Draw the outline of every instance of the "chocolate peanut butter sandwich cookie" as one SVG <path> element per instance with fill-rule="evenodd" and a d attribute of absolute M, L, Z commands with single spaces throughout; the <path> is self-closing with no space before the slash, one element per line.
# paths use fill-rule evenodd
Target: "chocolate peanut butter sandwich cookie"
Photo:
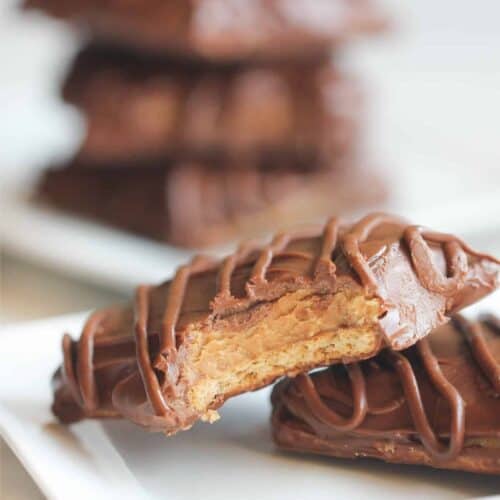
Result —
<path fill-rule="evenodd" d="M 187 64 L 181 61 L 154 57 L 144 57 L 108 46 L 90 44 L 79 54 L 62 90 L 65 100 L 76 105 L 83 111 L 87 126 L 86 135 L 79 156 L 88 161 L 117 161 L 164 156 L 187 159 L 212 157 L 222 153 L 233 157 L 270 155 L 290 158 L 301 156 L 305 164 L 311 165 L 352 149 L 357 141 L 361 111 L 361 93 L 355 81 L 342 75 L 329 63 L 314 62 L 302 65 L 260 66 L 231 65 L 223 67 Z"/>
<path fill-rule="evenodd" d="M 338 165 L 331 169 L 313 171 L 289 164 L 280 165 L 269 160 L 264 162 L 187 162 L 173 163 L 168 161 L 146 162 L 141 168 L 120 166 L 87 166 L 77 161 L 64 168 L 49 169 L 44 175 L 39 185 L 39 198 L 56 208 L 154 239 L 185 247 L 204 247 L 245 237 L 253 237 L 275 228 L 316 221 L 326 213 L 338 212 L 347 213 L 361 207 L 370 207 L 385 197 L 385 189 L 377 173 L 361 168 Z"/>
<path fill-rule="evenodd" d="M 87 30 L 95 37 L 129 46 L 166 54 L 174 54 L 184 57 L 204 58 L 220 61 L 248 59 L 309 59 L 317 54 L 324 54 L 333 46 L 364 33 L 376 32 L 385 27 L 387 21 L 372 0 L 256 0 L 122 0 L 114 1 L 92 0 L 25 0 L 24 7 L 40 9 L 56 17 L 66 19 Z"/>
<path fill-rule="evenodd" d="M 65 335 L 63 339 L 64 362 L 54 377 L 54 412 L 61 421 L 70 422 L 85 418 L 123 417 L 149 429 L 170 434 L 190 427 L 199 419 L 211 422 L 218 418 L 217 410 L 227 398 L 265 386 L 283 375 L 296 375 L 314 368 L 341 362 L 355 362 L 372 357 L 385 348 L 393 349 L 390 359 L 406 359 L 406 355 L 397 353 L 424 338 L 431 330 L 447 321 L 448 315 L 477 300 L 499 286 L 500 260 L 476 252 L 456 237 L 431 231 L 386 214 L 372 214 L 351 225 L 342 225 L 335 217 L 320 227 L 280 233 L 268 244 L 259 248 L 247 243 L 220 262 L 201 257 L 179 268 L 173 279 L 158 286 L 140 286 L 131 305 L 98 311 L 91 315 L 77 341 Z M 362 397 L 364 385 L 356 382 L 355 398 Z M 351 378 L 360 378 L 359 368 L 354 368 Z M 405 361 L 400 361 L 401 371 L 409 370 Z M 454 391 L 447 385 L 443 391 L 447 396 Z"/>
<path fill-rule="evenodd" d="M 421 465 L 489 474 L 500 474 L 500 319 L 494 316 L 482 316 L 474 323 L 456 314 L 449 323 L 436 329 L 427 337 L 403 352 L 387 349 L 374 358 L 356 363 L 335 366 L 281 381 L 272 392 L 273 411 L 272 422 L 274 439 L 278 446 L 293 451 L 345 458 L 371 457 L 389 462 Z"/>

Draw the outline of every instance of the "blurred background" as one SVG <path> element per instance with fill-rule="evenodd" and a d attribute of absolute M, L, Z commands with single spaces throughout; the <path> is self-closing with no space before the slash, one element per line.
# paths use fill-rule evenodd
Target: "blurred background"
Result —
<path fill-rule="evenodd" d="M 224 26 L 216 6 L 206 12 L 196 34 L 179 31 L 177 40 L 164 39 L 150 18 L 137 26 L 124 14 L 122 26 L 94 13 L 85 23 L 85 8 L 96 2 L 29 2 L 67 19 L 56 19 L 34 8 L 22 11 L 17 1 L 3 1 L 0 7 L 0 155 L 1 324 L 85 310 L 128 297 L 137 283 L 162 280 L 198 249 L 221 254 L 243 237 L 266 235 L 274 228 L 323 219 L 333 211 L 349 218 L 373 208 L 397 211 L 415 221 L 462 235 L 479 248 L 498 254 L 500 247 L 500 60 L 499 3 L 493 0 L 398 2 L 394 0 L 339 2 L 334 13 L 325 2 L 314 3 L 302 21 L 317 37 L 266 38 L 265 11 L 238 26 Z M 41 495 L 7 447 L 2 443 L 0 490 L 3 498 L 37 498 Z M 80 6 L 79 22 L 71 23 L 71 6 Z M 217 37 L 217 30 L 226 31 L 224 45 Z"/>

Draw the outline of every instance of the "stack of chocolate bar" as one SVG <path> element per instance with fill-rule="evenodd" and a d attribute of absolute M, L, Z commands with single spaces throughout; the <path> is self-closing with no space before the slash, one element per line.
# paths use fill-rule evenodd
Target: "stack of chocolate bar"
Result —
<path fill-rule="evenodd" d="M 491 314 L 473 323 L 456 313 L 500 286 L 500 260 L 473 250 L 458 238 L 411 225 L 396 217 L 375 213 L 347 226 L 334 217 L 324 226 L 305 231 L 279 233 L 266 247 L 245 246 L 219 262 L 200 257 L 181 267 L 173 279 L 157 286 L 139 286 L 132 304 L 97 311 L 90 316 L 78 341 L 63 336 L 63 363 L 54 376 L 54 412 L 64 424 L 87 418 L 125 418 L 145 428 L 171 434 L 190 428 L 197 420 L 216 421 L 218 409 L 227 398 L 265 386 L 286 375 L 273 389 L 272 433 L 276 443 L 285 449 L 350 458 L 363 457 L 500 475 L 500 321 Z"/>
<path fill-rule="evenodd" d="M 381 30 L 385 20 L 369 0 L 164 0 L 97 1 L 93 0 L 26 0 L 26 7 L 38 8 L 69 21 L 87 33 L 90 40 L 76 58 L 63 86 L 63 98 L 83 111 L 88 127 L 81 148 L 69 164 L 47 170 L 40 187 L 41 194 L 50 202 L 62 208 L 102 220 L 122 228 L 180 245 L 195 246 L 215 243 L 300 219 L 306 221 L 332 211 L 345 212 L 377 201 L 384 191 L 360 156 L 362 109 L 361 91 L 357 82 L 339 68 L 336 56 L 341 45 L 356 36 Z"/>

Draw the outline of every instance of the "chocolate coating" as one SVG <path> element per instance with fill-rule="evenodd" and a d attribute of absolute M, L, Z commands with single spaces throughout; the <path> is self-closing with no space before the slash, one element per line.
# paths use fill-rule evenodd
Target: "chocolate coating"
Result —
<path fill-rule="evenodd" d="M 310 375 L 302 374 L 295 378 L 282 381 L 273 390 L 273 434 L 277 444 L 291 450 L 304 451 L 348 458 L 371 457 L 398 463 L 412 463 L 484 473 L 500 474 L 500 385 L 500 329 L 497 317 L 487 316 L 474 323 L 458 315 L 453 317 L 450 323 L 437 329 L 425 339 L 403 352 L 385 351 L 373 359 L 344 366 L 334 366 Z"/>
<path fill-rule="evenodd" d="M 87 28 L 93 36 L 152 51 L 216 60 L 265 59 L 307 59 L 326 52 L 332 46 L 361 33 L 377 31 L 384 27 L 386 21 L 370 0 L 316 0 L 312 3 L 308 0 L 145 0 L 108 1 L 96 0 L 25 0 L 24 7 L 41 9 L 54 16 L 70 20 L 78 26 Z"/>
<path fill-rule="evenodd" d="M 78 106 L 83 111 L 87 124 L 87 134 L 78 156 L 85 161 L 121 161 L 144 157 L 163 156 L 188 159 L 205 158 L 223 154 L 237 160 L 244 156 L 301 157 L 303 165 L 315 166 L 354 148 L 359 134 L 360 93 L 355 82 L 341 75 L 327 60 L 307 62 L 302 65 L 236 65 L 216 66 L 148 56 L 94 43 L 84 48 L 77 57 L 64 85 L 63 94 L 67 101 Z"/>
<path fill-rule="evenodd" d="M 168 160 L 143 162 L 139 167 L 118 164 L 114 166 L 89 166 L 76 161 L 64 168 L 49 169 L 44 175 L 39 186 L 40 197 L 61 209 L 92 218 L 141 235 L 182 246 L 205 246 L 247 236 L 253 236 L 272 229 L 278 224 L 282 227 L 313 221 L 332 211 L 344 213 L 374 204 L 384 197 L 385 193 L 377 176 L 369 171 L 347 166 L 340 162 L 330 169 L 310 171 L 291 161 L 279 164 L 268 159 L 264 161 L 174 163 Z"/>
<path fill-rule="evenodd" d="M 63 340 L 64 363 L 55 376 L 55 396 L 53 411 L 65 423 L 85 417 L 125 417 L 148 428 L 170 433 L 189 427 L 200 415 L 188 408 L 179 409 L 178 402 L 185 390 L 180 383 L 186 346 L 191 340 L 185 334 L 190 324 L 197 323 L 207 325 L 208 331 L 221 318 L 227 319 L 301 289 L 311 290 L 320 295 L 349 290 L 380 299 L 383 311 L 378 320 L 378 351 L 386 346 L 398 351 L 409 347 L 447 320 L 447 315 L 487 294 L 498 286 L 500 263 L 497 259 L 473 251 L 457 238 L 421 230 L 397 218 L 383 214 L 372 214 L 349 226 L 342 225 L 334 217 L 324 227 L 278 234 L 267 246 L 242 245 L 234 254 L 219 262 L 200 257 L 179 269 L 173 280 L 156 287 L 144 286 L 138 288 L 133 306 L 95 312 L 89 319 L 78 342 L 74 342 L 66 335 Z M 366 412 L 363 408 L 356 411 L 352 421 L 340 423 L 348 427 L 357 425 Z M 215 408 L 235 393 L 223 394 L 213 403 Z M 240 388 L 240 392 L 254 389 L 273 382 L 265 379 L 260 385 Z M 241 315 L 237 316 L 241 329 L 252 315 Z M 362 390 L 358 385 L 356 400 L 363 401 Z M 436 289 L 442 282 L 447 282 L 446 291 Z M 294 371 L 292 367 L 277 376 Z M 359 378 L 359 373 L 352 372 L 353 379 Z"/>

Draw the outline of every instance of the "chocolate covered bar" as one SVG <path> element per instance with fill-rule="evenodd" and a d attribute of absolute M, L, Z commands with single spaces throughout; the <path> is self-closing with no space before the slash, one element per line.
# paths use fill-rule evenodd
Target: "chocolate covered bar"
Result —
<path fill-rule="evenodd" d="M 370 457 L 396 463 L 416 464 L 481 473 L 500 474 L 500 320 L 490 314 L 472 322 L 458 315 L 414 346 L 402 352 L 387 350 L 372 359 L 358 363 L 334 366 L 309 375 L 302 374 L 292 379 L 285 379 L 274 388 L 272 396 L 273 408 L 272 422 L 274 439 L 279 446 L 288 450 L 347 458 Z"/>
<path fill-rule="evenodd" d="M 276 226 L 285 227 L 298 223 L 316 221 L 326 213 L 337 212 L 347 213 L 352 210 L 373 205 L 384 197 L 384 188 L 376 173 L 338 164 L 334 169 L 311 171 L 289 163 L 281 166 L 269 159 L 265 162 L 217 162 L 175 163 L 164 161 L 142 163 L 140 168 L 135 166 L 89 166 L 75 162 L 64 168 L 54 168 L 45 173 L 39 186 L 40 197 L 57 208 L 94 219 L 107 224 L 151 238 L 181 246 L 198 247 L 211 245 L 243 237 L 253 237 Z"/>
<path fill-rule="evenodd" d="M 78 342 L 65 335 L 63 339 L 64 362 L 54 377 L 54 412 L 60 420 L 67 423 L 84 418 L 124 417 L 149 429 L 170 434 L 188 428 L 199 419 L 212 422 L 218 418 L 216 410 L 229 397 L 267 385 L 283 375 L 295 375 L 313 368 L 339 362 L 354 362 L 372 357 L 384 348 L 399 350 L 408 348 L 447 320 L 447 316 L 495 289 L 499 282 L 500 260 L 476 252 L 456 237 L 431 231 L 385 214 L 374 213 L 351 225 L 343 225 L 334 217 L 323 226 L 280 233 L 267 246 L 244 245 L 220 262 L 201 257 L 179 268 L 173 279 L 159 286 L 139 286 L 132 305 L 97 311 L 89 317 Z M 404 355 L 393 353 L 395 357 L 403 359 Z"/>
<path fill-rule="evenodd" d="M 54 16 L 70 20 L 78 26 L 86 28 L 95 37 L 156 52 L 216 60 L 265 59 L 309 59 L 316 54 L 324 54 L 334 45 L 361 33 L 377 31 L 384 27 L 385 20 L 371 0 L 302 0 L 129 0 L 114 1 L 92 0 L 25 0 L 24 7 L 40 9 Z"/>
<path fill-rule="evenodd" d="M 82 109 L 87 125 L 87 132 L 78 156 L 85 161 L 117 161 L 164 156 L 188 159 L 205 158 L 220 154 L 237 158 L 243 156 L 281 155 L 287 158 L 301 156 L 304 163 L 312 165 L 350 150 L 356 144 L 361 111 L 360 92 L 355 82 L 343 76 L 327 61 L 309 62 L 302 65 L 260 66 L 232 66 L 194 65 L 182 61 L 141 55 L 104 45 L 90 44 L 77 56 L 63 89 L 64 99 Z"/>

